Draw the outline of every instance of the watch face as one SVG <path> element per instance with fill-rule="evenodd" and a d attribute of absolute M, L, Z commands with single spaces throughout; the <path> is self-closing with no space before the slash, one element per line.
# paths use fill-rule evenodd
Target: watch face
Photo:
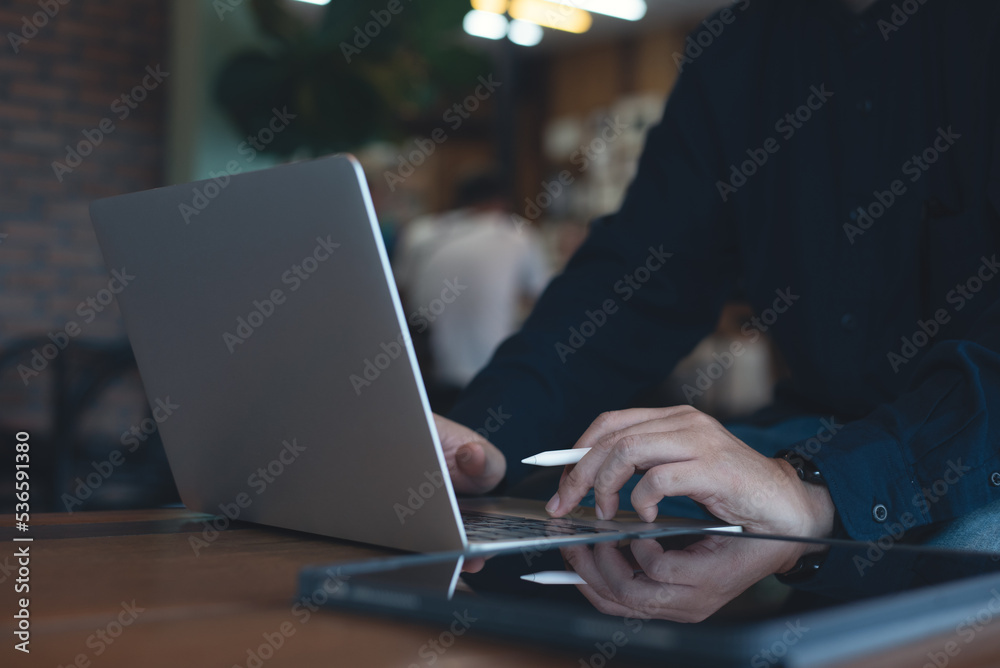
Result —
<path fill-rule="evenodd" d="M 799 453 L 791 450 L 783 450 L 775 455 L 775 458 L 781 458 L 790 463 L 801 480 L 814 484 L 825 484 L 822 474 L 816 466 L 808 459 Z"/>

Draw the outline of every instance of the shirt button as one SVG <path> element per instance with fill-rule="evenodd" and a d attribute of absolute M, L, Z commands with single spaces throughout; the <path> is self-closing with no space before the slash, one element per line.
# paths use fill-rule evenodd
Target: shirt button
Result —
<path fill-rule="evenodd" d="M 1000 487 L 1000 471 L 991 473 L 990 482 L 994 487 Z"/>
<path fill-rule="evenodd" d="M 886 506 L 882 504 L 878 504 L 874 506 L 872 511 L 872 515 L 875 520 L 880 523 L 884 522 L 887 519 L 888 513 Z"/>
<path fill-rule="evenodd" d="M 852 331 L 857 328 L 857 320 L 854 314 L 850 313 L 845 313 L 842 317 L 840 322 L 842 327 L 846 330 Z"/>

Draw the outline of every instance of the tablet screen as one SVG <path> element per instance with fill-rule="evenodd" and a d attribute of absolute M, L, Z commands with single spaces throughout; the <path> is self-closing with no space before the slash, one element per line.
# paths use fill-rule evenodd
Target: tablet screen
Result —
<path fill-rule="evenodd" d="M 745 660 L 756 666 L 783 665 L 789 656 L 821 651 L 826 657 L 889 647 L 933 634 L 951 636 L 959 648 L 1000 615 L 1000 555 L 961 553 L 891 544 L 799 541 L 706 532 L 694 535 L 609 541 L 574 546 L 536 545 L 485 557 L 465 555 L 418 555 L 362 564 L 343 564 L 305 570 L 300 594 L 320 604 L 416 617 L 456 625 L 455 633 L 467 628 L 584 649 L 586 666 L 618 654 L 652 659 L 668 654 L 678 661 Z"/>

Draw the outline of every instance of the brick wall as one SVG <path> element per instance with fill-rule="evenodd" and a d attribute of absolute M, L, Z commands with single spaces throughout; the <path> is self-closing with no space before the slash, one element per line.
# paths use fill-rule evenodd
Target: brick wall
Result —
<path fill-rule="evenodd" d="M 89 222 L 88 203 L 97 198 L 161 185 L 165 150 L 165 121 L 170 77 L 149 72 L 168 72 L 168 2 L 122 0 L 6 0 L 0 4 L 0 236 L 0 351 L 5 351 L 14 339 L 64 331 L 69 322 L 78 324 L 77 340 L 114 340 L 124 336 L 117 308 L 113 303 L 89 322 L 77 312 L 78 306 L 107 286 L 108 277 Z M 0 369 L 0 420 L 42 429 L 47 418 L 42 409 L 50 381 L 43 372 L 24 385 L 15 368 Z M 80 161 L 68 152 L 68 145 L 81 154 Z"/>

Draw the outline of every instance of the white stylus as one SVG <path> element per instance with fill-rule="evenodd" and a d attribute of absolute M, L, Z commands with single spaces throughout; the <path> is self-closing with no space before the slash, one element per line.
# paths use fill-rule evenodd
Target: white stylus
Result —
<path fill-rule="evenodd" d="M 591 449 L 589 448 L 576 448 L 574 449 L 547 451 L 539 453 L 533 456 L 521 460 L 521 463 L 543 467 L 550 467 L 570 465 L 578 463 Z"/>
<path fill-rule="evenodd" d="M 543 572 L 528 574 L 519 577 L 523 580 L 544 585 L 578 585 L 587 584 L 585 580 L 577 573 L 570 571 L 543 571 Z"/>

